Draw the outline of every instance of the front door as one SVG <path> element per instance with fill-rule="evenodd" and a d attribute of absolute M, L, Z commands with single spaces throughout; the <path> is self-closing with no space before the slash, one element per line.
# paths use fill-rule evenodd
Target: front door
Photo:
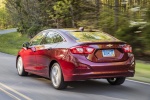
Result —
<path fill-rule="evenodd" d="M 31 38 L 30 45 L 29 50 L 28 48 L 26 52 L 27 54 L 26 59 L 29 61 L 27 61 L 29 66 L 27 66 L 27 70 L 28 70 L 34 73 L 37 73 L 37 61 L 36 57 L 37 53 L 36 51 L 37 51 L 40 44 L 44 37 L 46 36 L 47 32 L 48 31 L 43 31 L 39 33 L 32 39 Z"/>
<path fill-rule="evenodd" d="M 26 70 L 31 71 L 33 67 L 37 66 L 36 65 L 36 62 L 34 50 L 34 47 L 32 47 L 28 48 L 28 49 L 23 47 L 22 51 L 23 50 L 22 52 L 24 52 L 22 56 L 24 64 L 25 71 Z"/>

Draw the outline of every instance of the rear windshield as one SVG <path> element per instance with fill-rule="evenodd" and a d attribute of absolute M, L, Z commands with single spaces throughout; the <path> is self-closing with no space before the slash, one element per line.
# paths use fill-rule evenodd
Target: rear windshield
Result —
<path fill-rule="evenodd" d="M 108 34 L 101 32 L 70 32 L 70 35 L 73 35 L 71 37 L 77 41 L 80 42 L 91 42 L 92 40 L 92 42 L 107 41 L 119 41 L 119 40 Z"/>

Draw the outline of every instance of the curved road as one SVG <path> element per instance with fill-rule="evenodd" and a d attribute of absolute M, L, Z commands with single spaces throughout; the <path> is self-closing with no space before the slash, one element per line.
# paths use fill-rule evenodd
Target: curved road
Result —
<path fill-rule="evenodd" d="M 6 34 L 12 32 L 17 32 L 17 28 L 12 28 L 10 29 L 0 30 L 0 36 L 2 34 Z"/>
<path fill-rule="evenodd" d="M 38 76 L 32 75 L 28 75 L 30 76 L 24 77 L 18 76 L 15 66 L 15 56 L 10 55 L 2 53 L 0 53 L 0 99 L 3 100 L 150 100 L 150 85 L 141 83 L 133 82 L 126 80 L 126 81 L 123 85 L 119 86 L 112 86 L 108 84 L 106 80 L 93 80 L 85 81 L 71 82 L 67 88 L 68 89 L 62 90 L 56 90 L 52 87 L 51 82 L 50 80 Z"/>

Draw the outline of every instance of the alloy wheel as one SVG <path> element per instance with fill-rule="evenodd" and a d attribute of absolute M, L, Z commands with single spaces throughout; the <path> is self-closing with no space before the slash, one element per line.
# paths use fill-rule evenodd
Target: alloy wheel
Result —
<path fill-rule="evenodd" d="M 20 76 L 24 76 L 28 75 L 28 71 L 27 73 L 24 69 L 24 66 L 23 61 L 21 57 L 18 57 L 17 64 L 17 69 L 18 73 Z"/>
<path fill-rule="evenodd" d="M 52 69 L 51 75 L 52 73 L 51 78 L 54 86 L 57 87 L 60 85 L 61 79 L 61 71 L 59 67 L 60 66 L 54 65 Z"/>
<path fill-rule="evenodd" d="M 17 66 L 18 74 L 21 75 L 23 71 L 23 65 L 22 58 L 20 56 L 18 59 Z"/>

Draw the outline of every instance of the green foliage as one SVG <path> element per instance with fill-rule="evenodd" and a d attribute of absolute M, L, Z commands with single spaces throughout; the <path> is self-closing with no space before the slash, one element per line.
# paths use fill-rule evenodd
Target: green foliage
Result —
<path fill-rule="evenodd" d="M 7 1 L 7 5 L 6 5 L 8 13 L 9 12 L 13 22 L 15 23 L 18 28 L 18 32 L 20 32 L 22 34 L 28 34 L 29 37 L 31 37 L 35 35 L 42 27 L 47 26 L 46 24 L 47 24 L 48 15 L 45 14 L 46 9 L 48 9 L 50 8 L 47 8 L 46 3 L 47 5 L 47 1 L 45 0 L 42 1 L 42 4 L 40 1 L 34 0 L 5 0 Z M 44 5 L 43 6 L 43 1 L 46 4 Z"/>
<path fill-rule="evenodd" d="M 115 36 L 129 43 L 133 46 L 134 50 L 134 52 L 142 52 L 141 54 L 148 50 L 149 52 L 149 40 L 149 26 L 145 27 L 146 26 L 141 26 L 146 28 L 138 30 L 140 26 L 128 27 L 131 26 L 129 22 L 136 22 L 137 20 L 137 23 L 141 21 L 150 23 L 150 11 L 149 0 L 143 1 L 145 0 L 135 0 L 133 1 L 129 0 L 126 4 L 122 4 L 122 0 L 6 0 L 6 6 L 7 10 L 9 13 L 10 18 L 6 18 L 8 19 L 6 20 L 11 19 L 10 24 L 13 22 L 18 28 L 18 31 L 22 34 L 28 34 L 29 37 L 32 37 L 40 31 L 40 30 L 50 28 L 74 28 L 83 27 L 87 30 L 91 31 L 94 29 L 98 29 Z M 0 11 L 0 19 L 1 23 L 5 24 L 5 25 L 9 24 L 5 20 L 1 21 L 2 17 L 1 16 L 6 14 L 2 14 L 1 15 L 2 11 Z M 141 33 L 136 33 L 134 32 L 139 32 L 137 31 L 141 31 Z"/>
<path fill-rule="evenodd" d="M 96 22 L 89 19 L 90 20 L 82 20 L 77 22 L 77 25 L 80 26 L 85 27 L 83 28 L 90 30 L 88 31 L 93 31 L 91 30 L 95 29 L 94 25 Z"/>
<path fill-rule="evenodd" d="M 145 28 L 144 26 L 142 37 L 143 35 L 143 39 L 142 39 L 145 46 L 146 46 L 146 51 L 147 49 L 149 56 L 150 54 L 150 5 L 148 9 L 146 12 L 146 18 L 148 22 L 148 24 Z"/>
<path fill-rule="evenodd" d="M 115 30 L 114 26 L 115 28 L 114 18 L 113 14 L 113 10 L 110 9 L 109 11 L 105 11 L 100 14 L 99 27 L 105 32 L 112 34 L 113 34 Z"/>
<path fill-rule="evenodd" d="M 148 7 L 145 12 L 147 21 L 150 22 L 150 7 Z"/>
<path fill-rule="evenodd" d="M 23 43 L 29 41 L 29 38 L 27 38 L 27 35 L 21 35 L 20 33 L 16 32 L 14 33 L 12 33 L 0 35 L 0 51 L 5 53 L 14 54 L 12 55 L 17 55 L 18 50 L 21 48 Z"/>
<path fill-rule="evenodd" d="M 10 26 L 9 24 L 10 22 L 9 23 L 10 19 L 9 21 L 9 16 L 5 8 L 6 7 L 2 7 L 2 9 L 0 6 L 0 29 L 2 29 L 6 28 Z"/>
<path fill-rule="evenodd" d="M 55 12 L 54 20 L 55 18 L 57 25 L 56 23 L 57 27 L 58 28 L 59 28 L 63 25 L 60 24 L 65 21 L 66 22 L 67 22 L 71 20 L 70 9 L 71 4 L 72 0 L 64 0 L 60 1 L 56 2 L 57 3 L 53 6 L 54 14 Z"/>
<path fill-rule="evenodd" d="M 147 33 L 145 33 L 147 32 L 150 32 L 150 30 L 147 31 L 146 30 L 144 29 L 140 29 L 141 26 L 136 26 L 132 27 L 128 27 L 120 29 L 116 32 L 115 36 L 124 41 L 128 42 L 133 48 L 134 53 L 138 55 L 135 56 L 140 56 L 146 53 L 144 51 L 148 50 L 149 45 L 150 41 L 149 42 L 150 35 Z M 146 31 L 146 32 L 143 32 L 145 31 Z"/>
<path fill-rule="evenodd" d="M 83 20 L 83 16 L 85 16 L 84 14 L 86 13 L 83 13 L 87 11 L 92 8 L 89 7 L 90 8 L 88 8 L 83 5 L 87 5 L 88 6 L 88 2 L 90 1 L 80 0 L 60 0 L 62 1 L 57 1 L 53 7 L 54 12 L 54 16 L 53 17 L 55 21 L 57 28 L 64 27 L 71 27 L 75 28 L 79 26 L 78 24 L 79 20 L 80 22 L 82 18 Z"/>
<path fill-rule="evenodd" d="M 72 0 L 64 0 L 60 1 L 56 2 L 57 3 L 53 6 L 54 12 L 55 10 L 58 15 L 62 15 L 66 14 L 66 16 L 69 12 L 70 7 Z"/>
<path fill-rule="evenodd" d="M 138 30 L 139 26 L 135 26 L 133 27 L 126 27 L 117 31 L 115 35 L 119 38 L 125 41 L 128 41 L 135 39 L 138 35 L 134 32 Z M 130 41 L 132 42 L 134 41 Z"/>
<path fill-rule="evenodd" d="M 139 46 L 139 44 L 135 44 L 139 42 L 137 39 L 138 36 L 140 36 L 136 33 L 134 32 L 138 30 L 139 26 L 135 26 L 133 27 L 128 27 L 121 29 L 118 30 L 115 35 L 117 35 L 115 36 L 124 41 L 129 41 L 129 44 L 134 46 L 135 47 Z M 134 41 L 131 41 L 132 40 Z"/>
<path fill-rule="evenodd" d="M 99 28 L 105 32 L 110 34 L 114 35 L 117 30 L 121 28 L 128 27 L 129 25 L 129 21 L 128 23 L 129 19 L 125 16 L 126 14 L 126 12 L 122 13 L 120 11 L 120 14 L 116 16 L 115 15 L 114 14 L 114 10 L 111 8 L 109 8 L 105 9 L 105 7 L 102 11 L 101 9 L 101 13 L 99 19 Z M 117 24 L 114 19 L 115 19 L 115 17 L 118 17 L 117 18 L 118 19 Z"/>
<path fill-rule="evenodd" d="M 143 44 L 144 44 L 146 48 L 145 47 L 146 50 L 150 50 L 150 25 L 147 25 L 143 30 L 142 35 L 143 39 L 142 37 Z M 149 51 L 149 52 L 150 52 L 150 51 Z"/>
<path fill-rule="evenodd" d="M 29 29 L 28 27 L 27 33 L 28 31 L 28 36 L 31 38 L 37 34 L 40 30 L 41 27 L 37 25 L 37 27 L 35 24 L 33 27 L 32 25 Z"/>

